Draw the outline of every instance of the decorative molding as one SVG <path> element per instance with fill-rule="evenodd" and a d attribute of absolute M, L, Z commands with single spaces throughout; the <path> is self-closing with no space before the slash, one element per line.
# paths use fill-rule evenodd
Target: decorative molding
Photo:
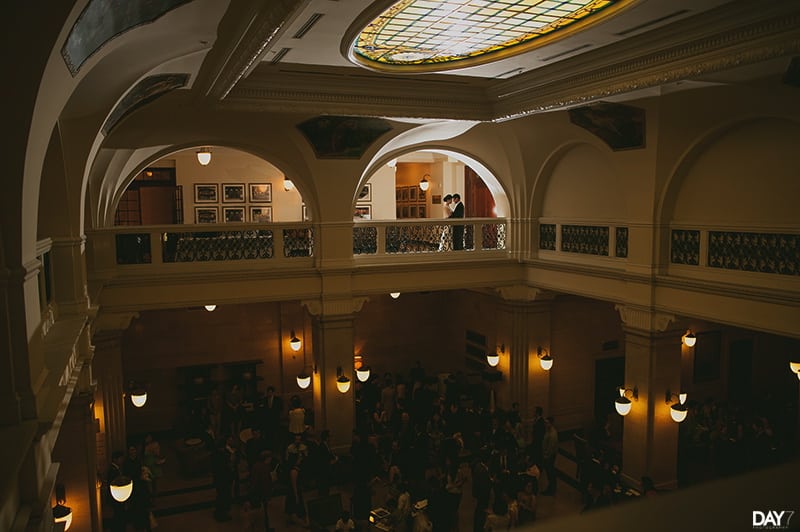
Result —
<path fill-rule="evenodd" d="M 675 315 L 656 311 L 651 309 L 622 304 L 616 304 L 615 308 L 619 313 L 623 323 L 628 327 L 645 331 L 662 332 L 666 331 L 670 324 L 676 321 Z"/>
<path fill-rule="evenodd" d="M 554 295 L 553 293 L 537 288 L 524 285 L 513 285 L 509 286 L 504 286 L 496 288 L 495 290 L 505 301 L 513 301 L 530 302 L 551 299 Z"/>
<path fill-rule="evenodd" d="M 309 313 L 313 316 L 317 317 L 348 316 L 360 312 L 365 302 L 369 300 L 369 297 L 352 297 L 337 299 L 322 299 L 304 300 L 300 303 L 306 307 Z"/>
<path fill-rule="evenodd" d="M 91 324 L 91 329 L 94 337 L 103 334 L 120 334 L 128 329 L 132 320 L 139 317 L 139 312 L 104 312 L 101 310 L 94 319 Z"/>

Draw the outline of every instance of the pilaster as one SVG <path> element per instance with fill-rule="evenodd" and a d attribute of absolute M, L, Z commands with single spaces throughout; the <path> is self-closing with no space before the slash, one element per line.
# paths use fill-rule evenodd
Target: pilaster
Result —
<path fill-rule="evenodd" d="M 617 307 L 622 318 L 625 335 L 625 383 L 619 383 L 627 388 L 638 388 L 638 400 L 634 399 L 631 411 L 624 419 L 623 430 L 622 473 L 632 484 L 639 485 L 643 476 L 651 476 L 657 487 L 674 488 L 677 484 L 678 424 L 671 419 L 669 405 L 664 401 L 667 390 L 678 392 L 681 388 L 681 338 L 686 329 L 676 327 L 675 316 L 647 309 L 621 305 Z"/>

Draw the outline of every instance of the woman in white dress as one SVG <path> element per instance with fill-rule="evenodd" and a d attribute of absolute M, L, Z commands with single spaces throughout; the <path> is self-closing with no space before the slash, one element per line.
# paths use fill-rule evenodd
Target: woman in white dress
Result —
<path fill-rule="evenodd" d="M 452 251 L 452 226 L 447 225 L 443 228 L 440 240 L 439 251 Z M 452 195 L 448 194 L 443 198 L 443 218 L 450 218 L 452 214 Z"/>

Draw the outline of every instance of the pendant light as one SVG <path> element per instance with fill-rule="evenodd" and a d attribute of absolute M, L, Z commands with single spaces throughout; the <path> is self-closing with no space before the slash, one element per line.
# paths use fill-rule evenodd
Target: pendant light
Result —
<path fill-rule="evenodd" d="M 208 147 L 203 147 L 198 149 L 196 153 L 197 160 L 199 164 L 203 166 L 207 166 L 211 161 L 211 149 Z"/>

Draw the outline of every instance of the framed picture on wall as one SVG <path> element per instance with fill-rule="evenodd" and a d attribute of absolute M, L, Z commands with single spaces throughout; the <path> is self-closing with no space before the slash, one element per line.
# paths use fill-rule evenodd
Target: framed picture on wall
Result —
<path fill-rule="evenodd" d="M 408 187 L 408 196 L 410 201 L 415 202 L 417 199 L 417 194 L 419 190 L 420 189 L 416 186 L 412 186 Z"/>
<path fill-rule="evenodd" d="M 194 203 L 218 203 L 218 188 L 217 184 L 194 184 Z"/>
<path fill-rule="evenodd" d="M 241 203 L 245 202 L 245 184 L 223 184 L 222 187 L 223 193 L 222 195 L 224 203 Z"/>
<path fill-rule="evenodd" d="M 309 220 L 309 216 L 306 204 L 302 202 L 302 206 L 301 219 L 303 221 L 307 221 Z"/>
<path fill-rule="evenodd" d="M 260 206 L 258 207 L 250 207 L 250 221 L 258 223 L 267 223 L 272 222 L 272 206 Z"/>
<path fill-rule="evenodd" d="M 245 211 L 244 207 L 227 207 L 223 208 L 224 218 L 226 223 L 240 223 L 245 221 Z"/>
<path fill-rule="evenodd" d="M 362 188 L 358 196 L 357 201 L 371 201 L 371 183 L 366 183 Z"/>
<path fill-rule="evenodd" d="M 272 183 L 251 183 L 249 186 L 249 196 L 250 202 L 257 203 L 270 203 L 272 200 Z"/>
<path fill-rule="evenodd" d="M 218 222 L 218 207 L 195 207 L 195 224 L 214 224 Z"/>
<path fill-rule="evenodd" d="M 354 211 L 354 219 L 371 220 L 371 204 L 357 204 Z"/>

